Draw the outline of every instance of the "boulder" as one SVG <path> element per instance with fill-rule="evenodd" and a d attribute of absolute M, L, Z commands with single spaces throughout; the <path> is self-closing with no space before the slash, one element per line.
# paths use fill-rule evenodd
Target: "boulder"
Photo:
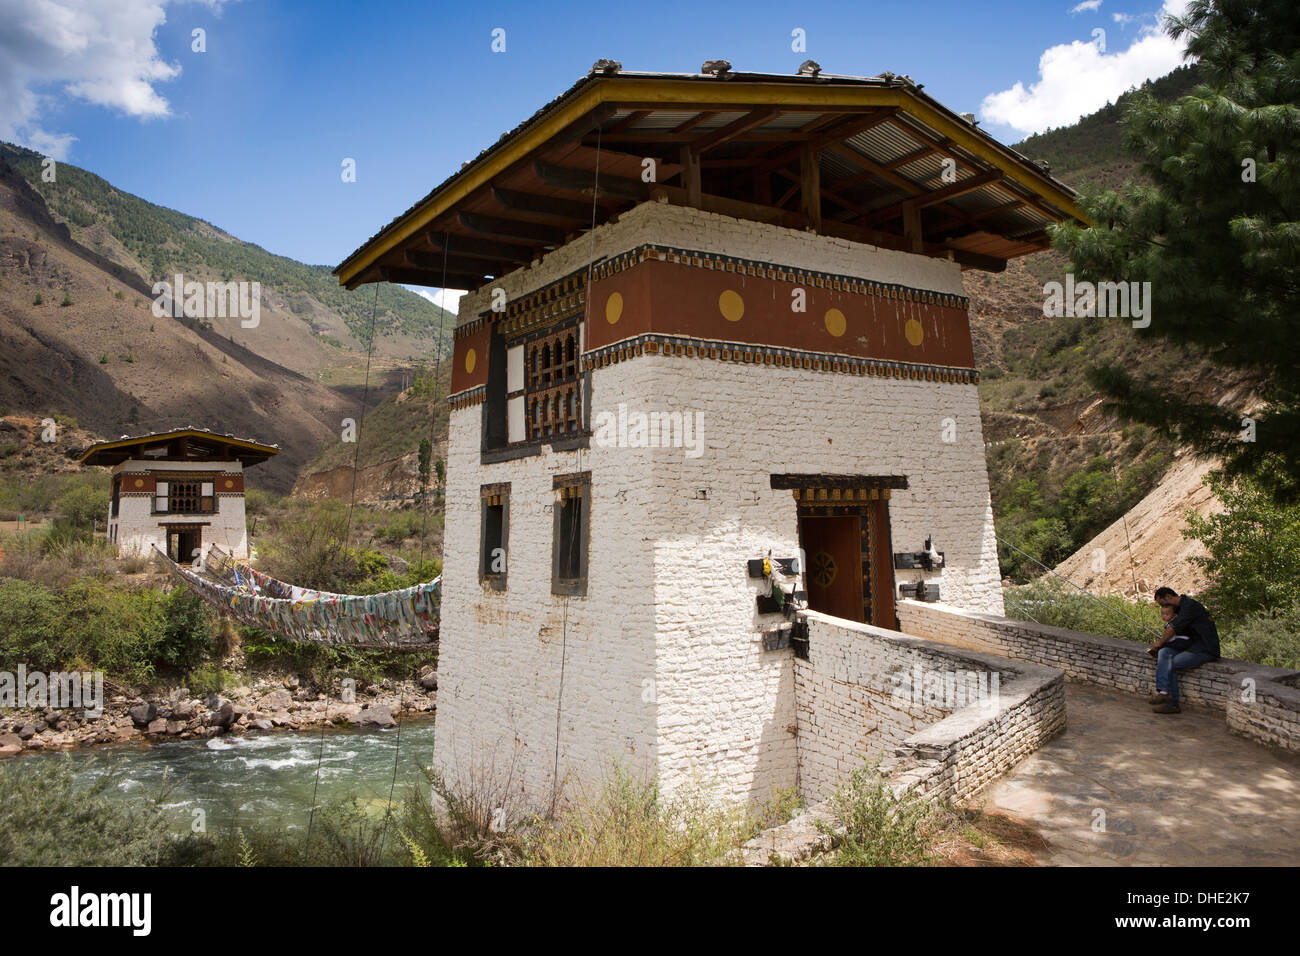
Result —
<path fill-rule="evenodd" d="M 182 721 L 173 719 L 166 721 L 165 732 L 169 735 L 175 735 L 180 734 L 185 730 L 186 724 Z"/>
<path fill-rule="evenodd" d="M 18 737 L 22 740 L 27 740 L 34 736 L 37 732 L 35 725 L 31 722 L 25 722 L 16 731 Z"/>
<path fill-rule="evenodd" d="M 215 692 L 208 695 L 206 705 L 209 710 L 216 711 L 220 709 L 224 704 L 229 703 L 228 699 L 221 695 Z"/>
<path fill-rule="evenodd" d="M 420 687 L 426 690 L 437 690 L 438 684 L 436 672 L 431 671 L 427 674 L 422 674 L 418 680 Z"/>
<path fill-rule="evenodd" d="M 389 707 L 381 705 L 371 705 L 360 711 L 353 720 L 356 724 L 363 727 L 369 726 L 383 728 L 395 727 L 396 723 Z"/>
<path fill-rule="evenodd" d="M 135 725 L 139 727 L 146 727 L 157 718 L 157 707 L 151 702 L 146 701 L 130 708 L 128 713 Z"/>
<path fill-rule="evenodd" d="M 11 756 L 20 752 L 23 748 L 23 741 L 17 734 L 7 733 L 0 736 L 0 756 Z"/>
<path fill-rule="evenodd" d="M 283 683 L 284 687 L 290 690 L 295 690 L 301 685 L 301 681 L 298 675 L 289 675 L 284 678 Z"/>
<path fill-rule="evenodd" d="M 277 689 L 263 697 L 258 703 L 258 709 L 271 712 L 287 710 L 293 702 L 292 696 L 287 689 Z"/>
<path fill-rule="evenodd" d="M 209 727 L 227 729 L 233 725 L 238 718 L 234 706 L 231 701 L 225 700 L 220 706 L 214 709 L 208 720 Z"/>
<path fill-rule="evenodd" d="M 150 734 L 161 734 L 166 732 L 168 722 L 165 718 L 158 717 L 148 723 L 145 731 Z"/>
<path fill-rule="evenodd" d="M 190 699 L 185 699 L 177 702 L 173 709 L 173 717 L 180 719 L 187 719 L 193 716 L 197 710 L 197 701 Z"/>
<path fill-rule="evenodd" d="M 274 726 L 273 722 L 271 720 L 263 718 L 252 720 L 251 726 L 256 729 L 266 731 L 272 730 Z"/>

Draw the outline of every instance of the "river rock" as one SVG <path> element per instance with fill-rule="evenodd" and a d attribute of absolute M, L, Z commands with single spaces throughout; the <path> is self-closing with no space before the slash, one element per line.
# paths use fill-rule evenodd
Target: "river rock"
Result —
<path fill-rule="evenodd" d="M 383 728 L 395 727 L 396 723 L 389 707 L 381 705 L 371 705 L 358 713 L 353 721 L 359 726 L 371 726 Z"/>
<path fill-rule="evenodd" d="M 17 735 L 10 732 L 0 736 L 0 756 L 11 756 L 20 752 L 23 748 L 23 740 Z"/>
<path fill-rule="evenodd" d="M 292 674 L 285 677 L 283 681 L 283 686 L 289 690 L 294 690 L 301 686 L 301 680 L 299 676 L 295 674 Z"/>
<path fill-rule="evenodd" d="M 16 731 L 18 737 L 22 740 L 27 740 L 34 736 L 37 732 L 35 725 L 31 722 L 25 722 Z"/>
<path fill-rule="evenodd" d="M 438 684 L 436 672 L 431 671 L 427 674 L 422 674 L 418 681 L 420 686 L 425 690 L 437 690 Z"/>
<path fill-rule="evenodd" d="M 229 703 L 227 698 L 215 692 L 208 695 L 206 701 L 206 705 L 209 710 L 216 711 L 220 709 L 225 703 Z"/>
<path fill-rule="evenodd" d="M 271 720 L 263 718 L 252 720 L 251 726 L 256 729 L 265 731 L 272 730 L 274 726 Z"/>
<path fill-rule="evenodd" d="M 272 712 L 286 710 L 293 702 L 292 696 L 287 689 L 277 689 L 263 697 L 258 703 L 258 709 Z"/>
<path fill-rule="evenodd" d="M 187 719 L 193 716 L 196 712 L 198 704 L 196 700 L 189 699 L 178 700 L 172 710 L 172 714 L 175 719 Z"/>
<path fill-rule="evenodd" d="M 228 729 L 239 718 L 231 701 L 225 700 L 219 707 L 215 708 L 208 721 L 210 727 L 221 729 Z"/>
<path fill-rule="evenodd" d="M 166 721 L 165 732 L 169 735 L 176 735 L 181 733 L 185 730 L 186 724 L 182 721 L 173 719 Z"/>
<path fill-rule="evenodd" d="M 130 708 L 128 713 L 135 725 L 141 727 L 147 727 L 157 716 L 157 707 L 151 702 L 144 702 Z"/>
<path fill-rule="evenodd" d="M 166 719 L 159 717 L 149 722 L 146 728 L 146 732 L 150 734 L 161 734 L 166 732 L 167 724 L 168 723 Z"/>

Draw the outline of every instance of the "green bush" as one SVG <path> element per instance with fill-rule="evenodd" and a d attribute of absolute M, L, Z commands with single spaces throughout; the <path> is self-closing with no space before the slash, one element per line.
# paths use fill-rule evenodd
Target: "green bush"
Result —
<path fill-rule="evenodd" d="M 58 622 L 60 608 L 53 594 L 45 588 L 27 581 L 8 578 L 0 581 L 0 662 L 5 670 L 14 671 L 20 663 L 32 668 L 54 670 L 61 661 L 59 649 L 61 633 Z"/>
<path fill-rule="evenodd" d="M 1258 612 L 1246 618 L 1231 629 L 1220 643 L 1223 656 L 1258 664 L 1300 671 L 1300 603 L 1279 611 Z"/>
<path fill-rule="evenodd" d="M 840 838 L 837 851 L 823 861 L 829 865 L 848 866 L 918 866 L 929 861 L 929 831 L 935 824 L 936 810 L 928 801 L 909 790 L 898 791 L 880 772 L 878 762 L 861 766 L 834 792 L 829 801 L 831 822 L 817 820 L 818 827 L 823 833 Z"/>
<path fill-rule="evenodd" d="M 1133 603 L 1120 596 L 1099 596 L 1083 593 L 1049 574 L 1030 584 L 1004 589 L 1005 614 L 1010 619 L 1033 621 L 1041 624 L 1148 644 L 1153 642 L 1164 631 L 1157 607 L 1151 602 Z"/>
<path fill-rule="evenodd" d="M 176 587 L 164 598 L 162 635 L 155 652 L 156 661 L 181 671 L 188 671 L 196 667 L 209 656 L 213 648 L 211 628 L 214 616 L 205 602 L 186 588 Z"/>
<path fill-rule="evenodd" d="M 174 847 L 168 823 L 157 804 L 166 794 L 159 794 L 154 800 L 129 803 L 106 795 L 120 782 L 114 773 L 105 774 L 89 787 L 77 784 L 68 757 L 56 756 L 38 759 L 13 760 L 0 764 L 0 866 L 154 866 L 169 863 Z"/>

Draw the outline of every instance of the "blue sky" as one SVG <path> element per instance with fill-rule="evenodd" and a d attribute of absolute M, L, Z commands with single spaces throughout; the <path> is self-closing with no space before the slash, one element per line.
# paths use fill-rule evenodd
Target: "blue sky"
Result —
<path fill-rule="evenodd" d="M 1161 0 L 1029 0 L 797 3 L 783 2 L 507 2 L 446 4 L 373 0 L 0 0 L 0 136 L 88 168 L 125 190 L 212 222 L 240 238 L 307 262 L 334 265 L 391 218 L 578 78 L 600 57 L 619 59 L 627 70 L 696 71 L 705 59 L 727 58 L 736 69 L 792 73 L 804 58 L 816 59 L 827 72 L 870 75 L 886 70 L 908 74 L 948 107 L 976 113 L 985 128 L 1010 143 L 1037 129 L 1069 123 L 1144 79 L 1165 74 L 1181 61 L 1174 43 L 1156 29 Z M 506 52 L 491 52 L 492 29 L 506 30 Z M 341 181 L 343 159 L 356 159 L 357 181 Z M 790 49 L 795 28 L 806 31 L 806 53 Z M 192 51 L 194 29 L 205 30 L 206 52 Z M 1182 0 L 1164 0 L 1164 8 L 1181 9 Z"/>

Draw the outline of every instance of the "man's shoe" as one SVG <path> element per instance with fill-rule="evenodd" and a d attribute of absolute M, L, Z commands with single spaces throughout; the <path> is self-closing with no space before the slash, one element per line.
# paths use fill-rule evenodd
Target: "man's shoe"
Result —
<path fill-rule="evenodd" d="M 1153 709 L 1153 713 L 1160 714 L 1179 714 L 1181 711 L 1179 706 L 1171 703 L 1166 703 Z"/>
<path fill-rule="evenodd" d="M 1148 698 L 1148 703 L 1153 706 L 1167 703 L 1171 700 L 1168 694 L 1158 693 Z"/>

